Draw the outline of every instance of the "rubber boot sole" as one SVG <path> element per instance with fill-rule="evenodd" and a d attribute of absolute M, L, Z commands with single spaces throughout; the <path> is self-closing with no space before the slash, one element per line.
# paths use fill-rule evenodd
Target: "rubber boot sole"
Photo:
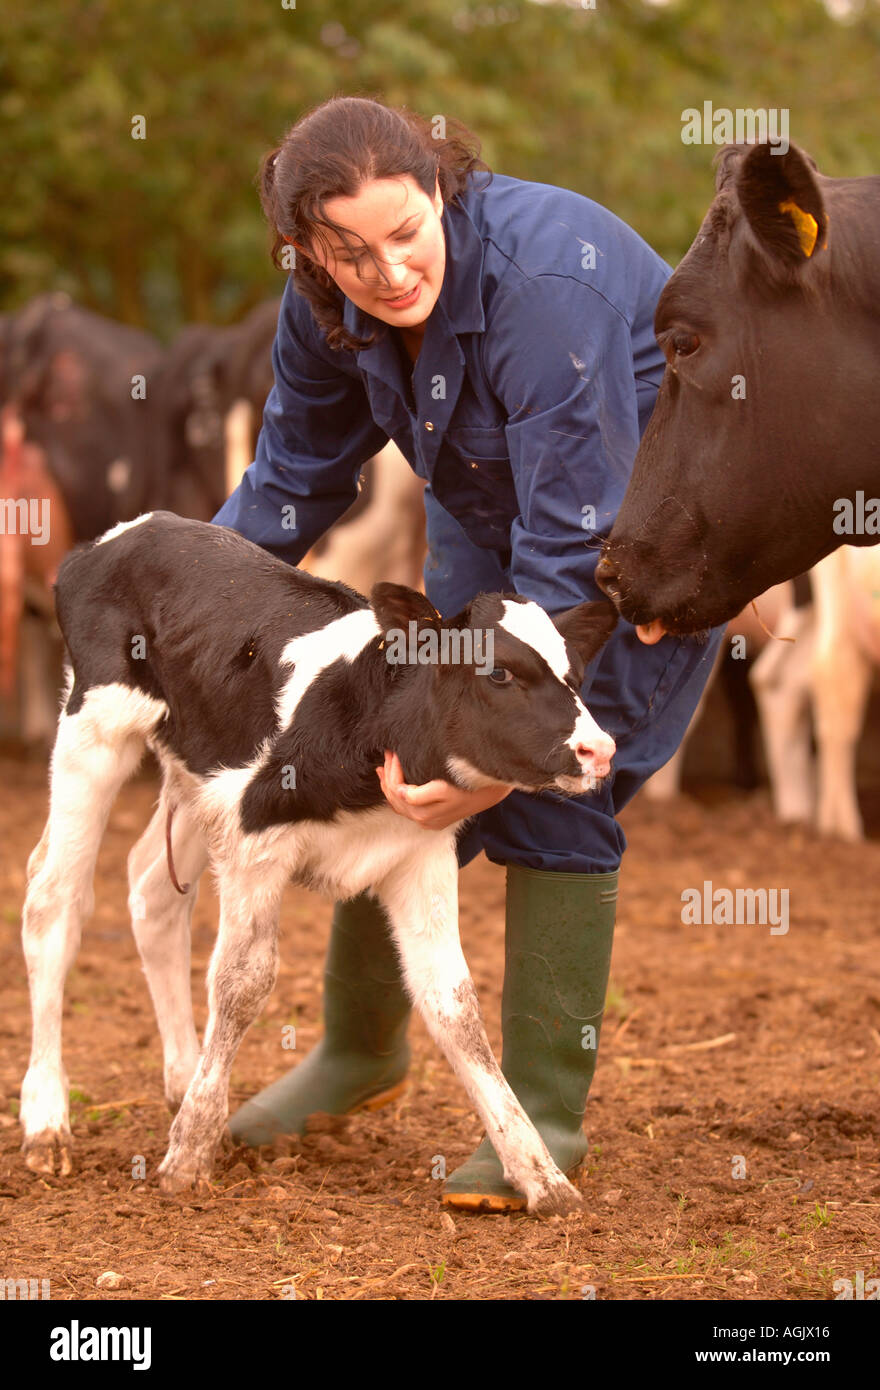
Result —
<path fill-rule="evenodd" d="M 488 1214 L 505 1214 L 526 1209 L 526 1197 L 511 1189 L 511 1194 L 471 1192 L 454 1192 L 441 1195 L 441 1206 Z M 576 1179 L 583 1166 L 583 1159 L 566 1171 L 566 1176 L 577 1186 Z"/>
<path fill-rule="evenodd" d="M 404 1079 L 392 1087 L 360 1102 L 349 1110 L 344 1113 L 349 1116 L 362 1111 L 371 1111 L 379 1109 L 391 1103 L 403 1095 L 408 1088 L 408 1080 Z"/>
<path fill-rule="evenodd" d="M 526 1199 L 515 1195 L 510 1198 L 495 1194 L 463 1193 L 444 1196 L 442 1200 L 442 1206 L 482 1213 L 501 1214 L 522 1210 L 526 1207 Z"/>

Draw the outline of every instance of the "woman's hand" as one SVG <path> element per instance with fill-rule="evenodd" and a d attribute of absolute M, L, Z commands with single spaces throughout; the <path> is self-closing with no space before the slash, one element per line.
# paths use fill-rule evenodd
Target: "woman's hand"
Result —
<path fill-rule="evenodd" d="M 511 785 L 502 784 L 471 791 L 462 789 L 444 780 L 437 779 L 418 786 L 405 784 L 398 755 L 385 749 L 385 767 L 376 769 L 384 795 L 394 811 L 428 828 L 439 830 L 499 803 L 514 789 Z"/>

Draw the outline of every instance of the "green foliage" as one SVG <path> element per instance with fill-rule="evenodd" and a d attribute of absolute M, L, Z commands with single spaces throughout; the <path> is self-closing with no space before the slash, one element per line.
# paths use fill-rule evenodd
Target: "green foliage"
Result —
<path fill-rule="evenodd" d="M 268 239 L 254 182 L 261 157 L 307 109 L 336 94 L 370 95 L 423 112 L 459 117 L 482 139 L 485 159 L 501 173 L 575 188 L 618 212 L 674 265 L 690 243 L 712 194 L 712 147 L 681 143 L 681 111 L 687 107 L 785 107 L 790 113 L 790 137 L 813 153 L 823 171 L 837 176 L 880 173 L 880 113 L 874 93 L 880 44 L 880 5 L 864 0 L 847 23 L 832 20 L 820 0 L 679 0 L 660 6 L 641 0 L 598 0 L 594 10 L 576 3 L 506 0 L 494 6 L 461 0 L 338 0 L 329 16 L 324 5 L 213 0 L 205 7 L 158 6 L 151 0 L 45 0 L 39 8 L 6 6 L 0 69 L 0 125 L 8 194 L 0 203 L 0 308 L 13 309 L 41 290 L 60 287 L 97 311 L 150 328 L 166 339 L 186 320 L 233 319 L 282 284 L 267 256 Z M 143 116 L 147 138 L 131 139 L 132 120 Z"/>
<path fill-rule="evenodd" d="M 833 1214 L 829 1210 L 827 1204 L 822 1205 L 817 1201 L 812 1212 L 807 1216 L 803 1223 L 803 1230 L 806 1233 L 813 1229 L 817 1229 L 831 1224 Z"/>

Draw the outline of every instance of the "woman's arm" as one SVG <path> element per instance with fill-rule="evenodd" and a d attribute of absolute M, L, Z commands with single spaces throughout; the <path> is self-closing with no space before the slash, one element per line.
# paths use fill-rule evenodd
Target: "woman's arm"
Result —
<path fill-rule="evenodd" d="M 511 526 L 511 576 L 516 591 L 554 613 L 587 599 L 603 599 L 593 579 L 602 539 L 609 533 L 621 504 L 639 444 L 642 419 L 648 419 L 642 394 L 646 383 L 635 380 L 632 329 L 622 311 L 597 291 L 573 276 L 541 274 L 523 283 L 504 298 L 487 327 L 482 351 L 488 383 L 509 412 L 505 433 L 520 513 Z"/>

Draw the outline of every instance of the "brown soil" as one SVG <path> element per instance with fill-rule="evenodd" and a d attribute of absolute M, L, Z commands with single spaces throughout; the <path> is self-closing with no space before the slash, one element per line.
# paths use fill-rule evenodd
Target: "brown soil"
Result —
<path fill-rule="evenodd" d="M 46 767 L 7 760 L 0 767 L 7 793 L 0 804 L 0 1032 L 0 1277 L 50 1278 L 52 1299 L 314 1299 L 574 1299 L 685 1300 L 833 1298 L 833 1280 L 880 1274 L 880 996 L 876 940 L 880 842 L 858 847 L 820 843 L 810 832 L 779 829 L 771 819 L 765 794 L 680 799 L 671 809 L 635 803 L 621 816 L 628 836 L 606 1023 L 586 1119 L 593 1150 L 582 1180 L 583 1213 L 549 1220 L 443 1213 L 431 1167 L 442 1154 L 450 1171 L 477 1143 L 481 1130 L 459 1084 L 417 1020 L 412 1028 L 415 1062 L 407 1095 L 383 1110 L 323 1124 L 279 1152 L 238 1150 L 220 1155 L 212 1197 L 164 1198 L 154 1180 L 168 1132 L 157 1029 L 126 916 L 125 856 L 153 807 L 154 783 L 146 776 L 126 788 L 113 812 L 99 861 L 95 912 L 67 986 L 64 1056 L 74 1094 L 75 1175 L 67 1179 L 41 1179 L 23 1168 L 16 1100 L 27 1060 L 30 1012 L 18 931 L 26 857 L 39 836 L 45 812 Z M 293 1059 L 281 1046 L 282 1024 L 295 1022 L 300 1054 L 320 1036 L 322 969 L 331 905 L 309 893 L 290 890 L 285 903 L 281 974 L 265 1015 L 245 1039 L 232 1076 L 233 1107 L 282 1071 Z M 462 935 L 494 1048 L 500 1049 L 504 871 L 481 857 L 461 875 Z M 709 878 L 718 887 L 788 887 L 791 925 L 787 935 L 770 935 L 769 926 L 683 926 L 680 894 Z M 196 911 L 193 969 L 197 1024 L 205 1023 L 204 973 L 213 939 L 215 905 L 206 884 Z M 117 1293 L 96 1284 L 107 1270 L 123 1276 Z M 132 1180 L 132 1161 L 146 1158 L 147 1179 Z M 746 1177 L 732 1177 L 737 1154 L 745 1159 Z"/>

